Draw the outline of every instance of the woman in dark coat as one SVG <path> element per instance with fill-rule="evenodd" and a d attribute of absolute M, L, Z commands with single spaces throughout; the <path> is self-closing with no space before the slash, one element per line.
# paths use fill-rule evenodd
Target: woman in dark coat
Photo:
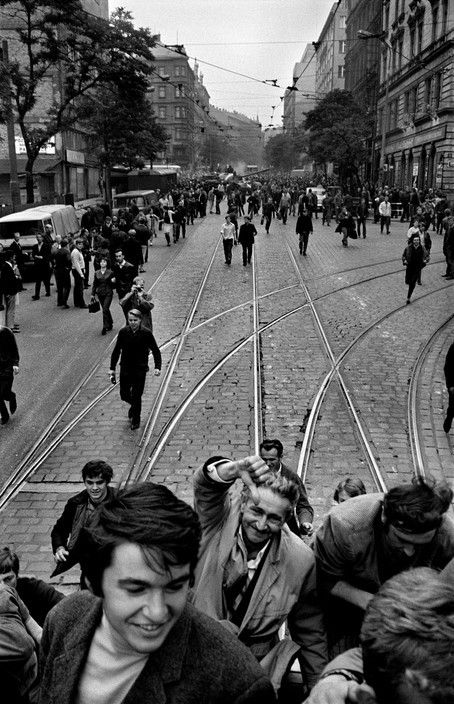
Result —
<path fill-rule="evenodd" d="M 410 299 L 416 285 L 419 276 L 422 269 L 426 264 L 428 260 L 428 254 L 421 244 L 419 235 L 415 235 L 412 241 L 405 249 L 402 256 L 402 262 L 406 269 L 405 283 L 408 285 L 408 291 L 406 305 L 410 304 Z"/>
<path fill-rule="evenodd" d="M 339 217 L 339 222 L 336 228 L 335 232 L 343 233 L 342 242 L 344 247 L 348 247 L 348 238 L 357 239 L 356 223 L 351 213 L 348 209 L 344 208 L 341 213 Z"/>
<path fill-rule="evenodd" d="M 110 306 L 112 302 L 113 292 L 114 285 L 112 281 L 114 275 L 112 271 L 109 267 L 107 258 L 104 257 L 100 259 L 100 268 L 95 272 L 92 289 L 92 298 L 97 297 L 102 308 L 103 320 L 102 336 L 113 328 L 113 320 L 110 310 Z"/>

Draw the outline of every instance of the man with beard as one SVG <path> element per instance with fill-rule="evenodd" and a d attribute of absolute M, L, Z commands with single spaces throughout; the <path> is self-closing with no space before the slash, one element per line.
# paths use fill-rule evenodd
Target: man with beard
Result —
<path fill-rule="evenodd" d="M 394 487 L 386 494 L 369 494 L 356 497 L 333 508 L 326 517 L 316 536 L 314 548 L 317 567 L 317 588 L 324 602 L 329 644 L 332 656 L 358 644 L 358 637 L 364 613 L 372 597 L 386 580 L 409 568 L 421 566 L 443 569 L 454 555 L 454 522 L 446 515 L 454 494 L 447 484 L 414 477 L 412 483 Z"/>

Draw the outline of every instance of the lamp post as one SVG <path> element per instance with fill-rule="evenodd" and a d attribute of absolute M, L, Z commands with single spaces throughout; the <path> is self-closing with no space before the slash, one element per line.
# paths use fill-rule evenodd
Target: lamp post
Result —
<path fill-rule="evenodd" d="M 377 39 L 385 46 L 386 50 L 384 56 L 383 72 L 385 88 L 385 94 L 383 110 L 383 117 L 381 129 L 380 167 L 382 179 L 384 182 L 385 167 L 386 132 L 389 120 L 389 70 L 391 62 L 390 59 L 392 50 L 392 46 L 387 37 L 387 32 L 374 33 L 360 29 L 357 33 L 358 38 L 365 40 L 373 39 Z"/>

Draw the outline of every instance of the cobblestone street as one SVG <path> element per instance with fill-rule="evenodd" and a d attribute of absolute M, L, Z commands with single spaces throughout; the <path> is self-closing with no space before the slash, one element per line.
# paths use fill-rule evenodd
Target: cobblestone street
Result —
<path fill-rule="evenodd" d="M 108 374 L 111 347 L 104 348 L 94 371 L 35 454 L 29 474 L 23 476 L 0 514 L 3 543 L 12 545 L 21 556 L 22 570 L 48 580 L 53 564 L 49 533 L 68 498 L 82 488 L 80 473 L 85 461 L 100 457 L 113 465 L 117 484 L 125 480 L 134 465 L 142 476 L 164 484 L 191 502 L 193 470 L 213 453 L 241 457 L 254 452 L 254 339 L 259 339 L 260 416 L 262 436 L 281 438 L 287 464 L 297 469 L 308 419 L 323 380 L 332 372 L 319 412 L 306 475 L 307 489 L 318 520 L 329 507 L 336 482 L 348 475 L 361 477 L 371 492 L 375 489 L 355 423 L 335 375 L 341 374 L 387 486 L 408 480 L 413 471 L 409 408 L 409 384 L 418 356 L 422 353 L 416 385 L 416 415 L 426 467 L 437 476 L 453 477 L 453 441 L 441 428 L 447 401 L 442 369 L 445 353 L 454 335 L 454 286 L 440 277 L 444 270 L 441 238 L 434 233 L 431 262 L 423 271 L 423 285 L 415 291 L 411 306 L 405 307 L 406 291 L 401 257 L 406 241 L 406 225 L 393 221 L 390 236 L 380 235 L 378 226 L 368 222 L 367 239 L 350 241 L 349 248 L 342 248 L 339 234 L 315 220 L 306 258 L 299 255 L 294 217 L 285 225 L 274 219 L 269 236 L 256 218 L 255 266 L 242 267 L 240 246 L 234 248 L 232 266 L 227 268 L 218 236 L 223 218 L 212 214 L 188 228 L 187 238 L 167 249 L 162 232 L 153 244 L 146 279 L 154 297 L 153 326 L 163 357 L 163 374 L 160 379 L 148 374 L 140 430 L 132 433 L 126 420 L 127 407 L 120 401 L 118 387 L 109 387 Z M 62 407 L 76 386 L 69 384 L 60 390 Z M 68 588 L 78 582 L 76 569 L 62 578 Z M 23 432 L 19 415 L 7 430 L 12 435 Z M 155 421 L 147 428 L 146 421 L 160 402 Z M 317 315 L 327 340 L 324 346 L 313 309 Z M 24 331 L 19 344 L 32 344 Z M 254 328 L 254 305 L 258 313 L 258 330 Z M 97 335 L 92 325 L 86 335 Z M 200 287 L 200 300 L 192 306 Z"/>

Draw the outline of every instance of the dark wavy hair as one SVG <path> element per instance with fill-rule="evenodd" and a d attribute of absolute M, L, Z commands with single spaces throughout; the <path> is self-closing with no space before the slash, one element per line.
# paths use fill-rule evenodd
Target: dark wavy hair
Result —
<path fill-rule="evenodd" d="M 145 561 L 152 569 L 159 571 L 163 564 L 166 571 L 172 566 L 190 564 L 191 586 L 194 578 L 194 570 L 197 562 L 201 533 L 200 523 L 197 514 L 188 504 L 178 498 L 164 486 L 152 483 L 142 483 L 118 492 L 116 496 L 104 503 L 96 510 L 90 525 L 82 530 L 81 539 L 80 562 L 83 573 L 89 581 L 92 590 L 97 596 L 102 596 L 102 579 L 104 571 L 111 563 L 113 550 L 120 544 L 129 543 L 137 544 L 141 550 Z"/>
<path fill-rule="evenodd" d="M 448 510 L 453 499 L 453 492 L 447 483 L 443 481 L 437 483 L 433 478 L 414 477 L 411 483 L 398 486 L 389 490 L 383 501 L 384 516 L 387 524 L 391 524 L 406 531 L 420 533 L 435 529 L 440 526 L 443 514 Z"/>
<path fill-rule="evenodd" d="M 422 695 L 428 704 L 446 704 L 454 701 L 454 587 L 443 579 L 439 573 L 429 568 L 414 568 L 388 580 L 370 602 L 364 618 L 361 634 L 365 679 L 375 691 L 378 704 L 402 704 L 416 698 L 417 694 Z"/>
<path fill-rule="evenodd" d="M 112 480 L 113 476 L 113 470 L 111 466 L 106 462 L 102 460 L 91 460 L 85 464 L 82 470 L 82 478 L 84 482 L 88 478 L 93 478 L 99 476 L 108 484 Z"/>

